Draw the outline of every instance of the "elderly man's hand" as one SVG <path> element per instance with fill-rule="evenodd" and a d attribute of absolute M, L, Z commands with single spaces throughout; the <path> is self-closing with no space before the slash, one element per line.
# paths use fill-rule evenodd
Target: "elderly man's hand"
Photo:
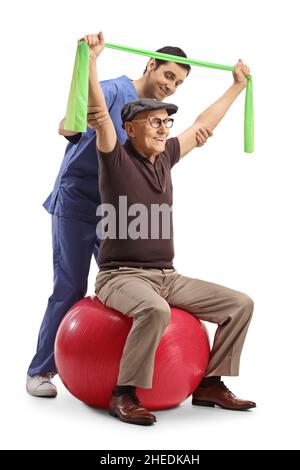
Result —
<path fill-rule="evenodd" d="M 93 57 L 97 59 L 97 58 L 103 50 L 104 48 L 104 37 L 102 32 L 97 33 L 99 34 L 90 34 L 85 36 L 78 40 L 78 43 L 82 41 L 86 42 L 88 44 L 90 51 L 90 57 Z"/>
<path fill-rule="evenodd" d="M 200 128 L 196 131 L 196 135 L 195 133 L 197 143 L 197 147 L 199 147 L 205 144 L 208 138 L 212 136 L 213 134 L 213 132 L 208 128 L 198 127 Z"/>
<path fill-rule="evenodd" d="M 250 75 L 250 71 L 249 67 L 245 64 L 243 62 L 240 58 L 238 62 L 234 67 L 233 74 L 234 79 L 234 83 L 244 88 L 247 86 L 247 76 Z"/>
<path fill-rule="evenodd" d="M 87 119 L 88 127 L 90 127 L 96 129 L 101 127 L 105 121 L 109 119 L 109 114 L 100 107 L 89 106 L 88 109 Z"/>

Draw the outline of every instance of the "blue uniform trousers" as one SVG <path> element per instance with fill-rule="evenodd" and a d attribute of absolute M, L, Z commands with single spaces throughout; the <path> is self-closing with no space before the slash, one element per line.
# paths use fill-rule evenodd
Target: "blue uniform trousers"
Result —
<path fill-rule="evenodd" d="M 53 252 L 54 286 L 53 293 L 49 299 L 46 311 L 39 332 L 37 350 L 28 370 L 30 376 L 52 372 L 57 373 L 54 358 L 54 344 L 57 331 L 60 324 L 65 314 L 77 301 L 85 296 L 87 289 L 87 283 L 91 260 L 93 254 L 97 256 L 99 245 L 99 241 L 96 235 L 96 224 L 76 220 L 54 215 L 52 217 L 52 238 Z"/>

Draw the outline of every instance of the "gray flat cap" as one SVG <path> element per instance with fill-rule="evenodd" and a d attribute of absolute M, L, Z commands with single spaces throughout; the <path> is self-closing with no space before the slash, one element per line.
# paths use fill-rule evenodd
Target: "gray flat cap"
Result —
<path fill-rule="evenodd" d="M 178 108 L 175 104 L 166 103 L 153 99 L 148 98 L 144 98 L 139 100 L 132 102 L 127 103 L 123 108 L 121 112 L 121 115 L 123 126 L 126 121 L 132 121 L 137 114 L 141 112 L 156 110 L 165 109 L 169 116 L 177 112 Z"/>

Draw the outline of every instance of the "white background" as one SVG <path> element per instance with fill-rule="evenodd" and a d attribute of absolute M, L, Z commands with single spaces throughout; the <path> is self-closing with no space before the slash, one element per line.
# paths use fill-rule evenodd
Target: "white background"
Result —
<path fill-rule="evenodd" d="M 11 449 L 252 449 L 299 448 L 299 238 L 299 75 L 299 25 L 296 0 L 250 2 L 245 0 L 204 2 L 186 1 L 80 1 L 24 2 L 10 0 L 1 10 L 1 259 L 1 398 L 2 448 Z M 255 114 L 255 154 L 243 154 L 243 122 L 244 94 L 239 97 L 206 146 L 196 150 L 177 165 L 173 172 L 176 249 L 175 265 L 179 272 L 225 285 L 249 294 L 255 301 L 255 313 L 242 356 L 241 376 L 225 381 L 239 397 L 256 400 L 257 410 L 242 413 L 190 406 L 190 399 L 176 409 L 157 413 L 158 423 L 151 428 L 126 425 L 100 411 L 89 408 L 71 396 L 56 377 L 59 395 L 55 400 L 35 399 L 24 392 L 26 371 L 35 350 L 38 330 L 52 286 L 52 277 L 50 217 L 41 205 L 51 190 L 62 159 L 66 142 L 57 133 L 58 124 L 65 112 L 77 41 L 82 35 L 103 30 L 107 42 L 153 50 L 166 45 L 179 45 L 192 58 L 233 66 L 240 57 L 250 66 L 253 77 Z M 222 94 L 232 83 L 231 73 L 195 67 L 172 101 L 180 106 L 173 136 L 191 124 L 198 114 Z M 126 74 L 132 78 L 139 78 L 147 58 L 106 49 L 99 63 L 99 78 L 104 79 Z M 97 270 L 93 261 L 88 294 L 92 293 Z"/>

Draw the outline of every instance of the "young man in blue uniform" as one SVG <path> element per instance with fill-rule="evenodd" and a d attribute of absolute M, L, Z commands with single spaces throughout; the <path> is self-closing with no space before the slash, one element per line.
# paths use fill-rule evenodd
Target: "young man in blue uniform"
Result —
<path fill-rule="evenodd" d="M 95 130 L 90 127 L 82 134 L 64 130 L 63 121 L 59 125 L 59 133 L 67 138 L 70 142 L 67 146 L 64 158 L 52 192 L 44 203 L 44 207 L 52 216 L 52 234 L 54 281 L 53 292 L 49 299 L 46 311 L 40 328 L 36 353 L 31 362 L 27 374 L 26 389 L 32 396 L 55 397 L 58 391 L 50 379 L 56 372 L 54 357 L 54 343 L 57 330 L 64 315 L 79 299 L 84 297 L 87 289 L 87 283 L 92 255 L 97 255 L 99 244 L 96 234 L 96 225 L 99 219 L 96 215 L 96 210 L 100 203 L 98 184 L 98 168 Z M 161 101 L 173 94 L 184 81 L 191 69 L 188 65 L 150 59 L 142 77 L 133 81 L 124 75 L 116 79 L 100 82 L 110 115 L 115 127 L 119 141 L 123 144 L 127 137 L 121 121 L 121 110 L 126 103 L 141 98 L 154 98 Z M 97 108 L 89 108 L 88 120 L 89 126 L 98 126 L 102 121 L 102 115 Z M 185 53 L 177 47 L 163 47 L 160 52 L 186 57 Z M 98 35 L 89 35 L 81 38 L 90 44 L 97 44 Z"/>

